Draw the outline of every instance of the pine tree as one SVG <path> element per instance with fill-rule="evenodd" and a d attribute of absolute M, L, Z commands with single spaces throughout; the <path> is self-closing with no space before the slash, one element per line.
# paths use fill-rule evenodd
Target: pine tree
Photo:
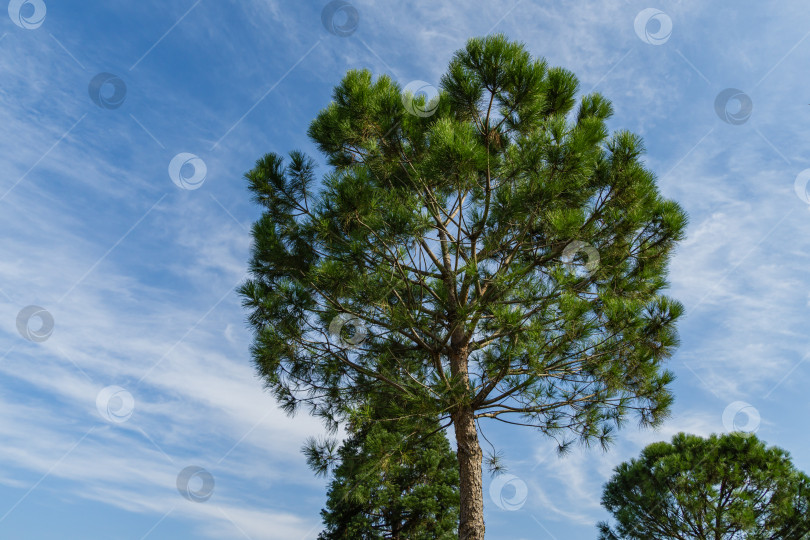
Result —
<path fill-rule="evenodd" d="M 289 413 L 303 405 L 333 428 L 381 385 L 391 390 L 409 414 L 450 420 L 456 440 L 460 488 L 459 538 L 479 540 L 484 537 L 482 461 L 477 422 L 489 420 L 531 427 L 557 439 L 563 449 L 576 440 L 609 444 L 615 430 L 632 413 L 645 425 L 658 425 L 669 411 L 671 374 L 662 365 L 677 346 L 676 324 L 682 305 L 664 295 L 668 260 L 687 223 L 680 206 L 659 194 L 654 174 L 643 166 L 643 140 L 627 131 L 608 132 L 612 104 L 596 92 L 577 99 L 578 81 L 571 72 L 532 58 L 523 46 L 498 35 L 473 39 L 452 58 L 437 101 L 407 94 L 386 75 L 374 80 L 369 71 L 350 71 L 333 93 L 333 100 L 310 125 L 309 133 L 332 168 L 318 183 L 313 159 L 293 151 L 287 163 L 279 154 L 264 155 L 245 177 L 264 214 L 255 224 L 251 277 L 240 289 L 255 335 L 252 351 L 259 373 Z"/>
<path fill-rule="evenodd" d="M 335 442 L 310 440 L 304 449 L 311 467 L 322 475 L 333 467 L 333 477 L 328 491 L 326 507 L 321 513 L 326 527 L 319 540 L 375 540 L 379 539 L 448 540 L 456 537 L 458 524 L 458 473 L 455 456 L 437 419 L 404 416 L 391 420 L 404 412 L 396 408 L 395 402 L 383 400 L 380 396 L 371 396 L 373 404 L 367 410 L 355 415 L 349 423 L 349 436 L 334 454 Z"/>
<path fill-rule="evenodd" d="M 617 467 L 614 475 L 605 486 L 602 503 L 617 521 L 615 531 L 606 523 L 599 524 L 602 540 L 638 540 L 654 538 L 709 540 L 810 540 L 810 477 L 794 468 L 787 453 L 777 447 L 768 447 L 754 436 L 746 434 L 713 435 L 706 439 L 681 433 L 673 438 L 672 443 L 662 442 L 651 444 L 643 450 L 640 457 Z"/>

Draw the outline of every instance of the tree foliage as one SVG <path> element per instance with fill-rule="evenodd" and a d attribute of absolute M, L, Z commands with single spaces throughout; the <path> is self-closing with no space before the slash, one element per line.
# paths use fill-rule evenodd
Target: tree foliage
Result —
<path fill-rule="evenodd" d="M 810 540 L 810 478 L 794 468 L 786 452 L 776 447 L 768 447 L 754 436 L 736 433 L 705 438 L 681 433 L 675 436 L 671 443 L 661 442 L 648 445 L 639 457 L 617 467 L 614 475 L 604 488 L 602 503 L 617 521 L 614 531 L 607 523 L 599 523 L 602 540 L 680 539 L 685 540 Z"/>
<path fill-rule="evenodd" d="M 403 539 L 426 540 L 455 538 L 457 534 L 459 501 L 457 460 L 438 420 L 407 416 L 383 393 L 373 397 L 370 411 L 355 415 L 349 426 L 349 436 L 335 453 L 335 442 L 310 440 L 304 450 L 310 465 L 316 472 L 323 474 L 333 467 L 333 475 L 328 492 L 326 508 L 321 512 L 326 528 L 318 538 L 322 540 L 350 540 Z M 389 419 L 401 415 L 396 421 Z M 373 420 L 382 417 L 388 420 Z"/>
<path fill-rule="evenodd" d="M 387 75 L 374 79 L 369 71 L 350 71 L 334 90 L 333 100 L 310 125 L 309 134 L 332 167 L 318 182 L 314 160 L 299 152 L 265 155 L 245 177 L 264 214 L 253 226 L 254 246 L 249 279 L 240 289 L 255 335 L 252 354 L 265 383 L 290 413 L 303 404 L 333 427 L 381 384 L 392 390 L 410 414 L 450 419 L 454 424 L 460 467 L 462 537 L 482 538 L 481 454 L 475 421 L 484 418 L 533 427 L 558 439 L 563 449 L 575 439 L 609 444 L 613 431 L 633 412 L 642 424 L 658 424 L 666 415 L 672 399 L 668 386 L 674 377 L 662 366 L 678 344 L 675 327 L 682 305 L 664 295 L 668 260 L 685 227 L 686 217 L 678 205 L 660 195 L 654 176 L 641 161 L 644 148 L 641 138 L 624 130 L 609 134 L 610 102 L 596 92 L 577 98 L 579 84 L 573 73 L 532 57 L 523 46 L 498 35 L 470 40 L 453 58 L 442 80 L 438 104 L 405 93 Z"/>

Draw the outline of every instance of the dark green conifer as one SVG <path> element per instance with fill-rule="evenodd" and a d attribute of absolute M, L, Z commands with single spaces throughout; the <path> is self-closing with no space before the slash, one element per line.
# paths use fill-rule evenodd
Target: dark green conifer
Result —
<path fill-rule="evenodd" d="M 675 325 L 683 307 L 664 294 L 668 261 L 687 224 L 682 208 L 659 194 L 654 174 L 644 167 L 642 138 L 625 131 L 608 132 L 611 103 L 596 92 L 578 97 L 579 84 L 573 73 L 532 58 L 524 46 L 497 35 L 470 40 L 453 58 L 443 79 L 437 104 L 405 94 L 387 75 L 374 79 L 369 71 L 349 71 L 308 132 L 325 156 L 330 170 L 318 181 L 313 160 L 295 151 L 286 162 L 278 154 L 266 154 L 247 175 L 249 186 L 265 213 L 253 227 L 254 245 L 250 279 L 240 288 L 255 335 L 252 355 L 267 385 L 289 412 L 302 405 L 334 426 L 371 393 L 385 385 L 409 414 L 451 420 L 457 447 L 460 489 L 460 539 L 482 540 L 484 533 L 481 451 L 476 421 L 499 421 L 530 427 L 557 438 L 563 448 L 575 440 L 608 444 L 614 430 L 631 414 L 644 424 L 658 424 L 669 412 L 671 375 L 663 366 L 677 344 Z"/>

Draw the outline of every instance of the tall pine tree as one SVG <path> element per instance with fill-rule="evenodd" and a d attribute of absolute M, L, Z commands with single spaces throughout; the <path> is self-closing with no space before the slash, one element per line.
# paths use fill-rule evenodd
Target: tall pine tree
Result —
<path fill-rule="evenodd" d="M 368 71 L 350 71 L 333 93 L 333 100 L 311 124 L 309 132 L 332 169 L 317 183 L 314 160 L 296 151 L 287 162 L 278 154 L 266 154 L 246 176 L 254 198 L 265 210 L 253 228 L 254 246 L 249 279 L 240 289 L 255 335 L 252 355 L 267 385 L 290 413 L 303 405 L 332 426 L 384 384 L 410 414 L 450 419 L 456 440 L 460 491 L 459 539 L 484 538 L 482 460 L 477 422 L 486 420 L 533 428 L 556 438 L 563 447 L 577 440 L 608 445 L 615 429 L 632 413 L 644 424 L 659 424 L 669 411 L 671 374 L 662 366 L 677 345 L 676 324 L 682 305 L 664 295 L 668 261 L 687 223 L 680 206 L 660 195 L 653 174 L 642 164 L 643 144 L 639 137 L 623 130 L 610 135 L 605 121 L 613 114 L 610 102 L 597 93 L 583 95 L 577 104 L 578 81 L 572 73 L 532 57 L 523 46 L 498 35 L 472 40 L 452 58 L 436 103 L 407 94 L 386 75 L 374 80 Z"/>

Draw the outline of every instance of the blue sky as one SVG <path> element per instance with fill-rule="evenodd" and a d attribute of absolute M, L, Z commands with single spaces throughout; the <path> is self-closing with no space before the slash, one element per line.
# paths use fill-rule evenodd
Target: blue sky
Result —
<path fill-rule="evenodd" d="M 607 517 L 599 505 L 600 490 L 615 465 L 637 454 L 644 445 L 682 431 L 703 434 L 745 428 L 790 451 L 797 466 L 810 472 L 810 428 L 808 311 L 810 307 L 810 209 L 804 188 L 810 118 L 808 83 L 810 13 L 800 1 L 747 2 L 682 0 L 555 3 L 526 0 L 483 2 L 350 2 L 360 18 L 356 29 L 344 38 L 327 31 L 320 17 L 326 2 L 201 0 L 128 2 L 14 1 L 0 23 L 0 138 L 3 150 L 0 194 L 0 535 L 4 538 L 136 539 L 187 538 L 312 539 L 318 534 L 325 482 L 312 476 L 298 450 L 306 436 L 322 434 L 321 424 L 305 415 L 286 418 L 254 376 L 248 352 L 250 338 L 234 287 L 243 280 L 250 246 L 249 225 L 257 216 L 241 177 L 264 152 L 299 148 L 317 155 L 305 131 L 347 69 L 365 67 L 405 84 L 418 79 L 436 85 L 449 59 L 471 37 L 499 31 L 526 43 L 531 52 L 576 72 L 584 92 L 595 88 L 614 102 L 613 129 L 627 128 L 643 136 L 663 193 L 679 201 L 690 214 L 690 227 L 671 267 L 672 292 L 688 309 L 680 328 L 682 345 L 669 364 L 677 376 L 673 417 L 657 432 L 625 428 L 610 452 L 582 448 L 560 459 L 549 441 L 533 431 L 484 424 L 485 433 L 502 453 L 511 476 L 485 488 L 488 538 L 592 539 L 596 522 Z M 30 305 L 44 308 L 45 328 L 28 318 Z M 715 103 L 726 88 L 739 98 Z"/>

